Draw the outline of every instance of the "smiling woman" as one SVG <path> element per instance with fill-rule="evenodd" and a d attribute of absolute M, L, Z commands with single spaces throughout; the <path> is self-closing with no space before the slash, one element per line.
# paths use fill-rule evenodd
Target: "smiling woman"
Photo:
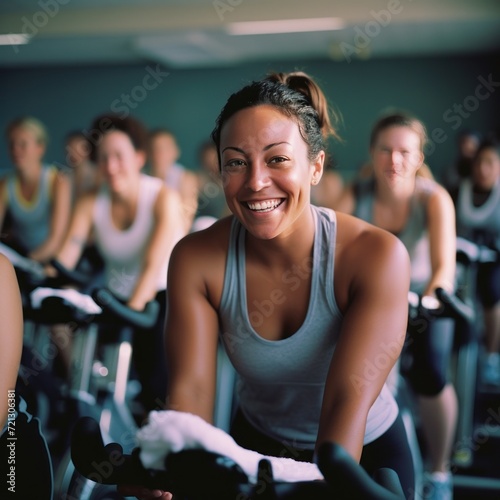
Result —
<path fill-rule="evenodd" d="M 435 296 L 435 290 L 441 287 L 451 292 L 454 283 L 456 242 L 455 225 L 455 213 L 451 198 L 443 187 L 431 179 L 417 175 L 423 165 L 425 144 L 427 139 L 425 127 L 419 120 L 405 113 L 396 113 L 380 118 L 373 127 L 370 142 L 370 151 L 373 175 L 359 181 L 347 189 L 339 203 L 340 210 L 353 214 L 398 236 L 407 248 L 411 261 L 411 290 L 422 296 Z M 441 318 L 433 322 L 427 322 L 424 328 L 410 323 L 408 350 L 411 354 L 412 364 L 407 375 L 417 396 L 424 438 L 427 446 L 430 473 L 426 481 L 425 489 L 434 493 L 428 498 L 450 498 L 452 485 L 449 463 L 455 432 L 457 416 L 457 398 L 453 384 L 449 380 L 449 366 L 453 344 L 454 324 L 450 318 Z"/>
<path fill-rule="evenodd" d="M 305 73 L 273 74 L 262 81 L 252 83 L 230 97 L 218 119 L 212 135 L 218 151 L 226 199 L 233 215 L 182 239 L 173 250 L 169 268 L 166 337 L 169 376 L 168 409 L 195 414 L 212 423 L 214 408 L 218 336 L 241 379 L 238 388 L 238 409 L 230 431 L 239 445 L 272 456 L 285 456 L 304 461 L 313 461 L 316 447 L 328 440 L 338 443 L 370 473 L 383 466 L 397 470 L 407 497 L 414 489 L 412 458 L 396 402 L 384 382 L 401 349 L 388 356 L 382 346 L 403 344 L 407 315 L 407 294 L 409 283 L 409 261 L 403 245 L 391 234 L 352 217 L 310 205 L 310 187 L 321 179 L 325 154 L 324 138 L 335 132 L 331 124 L 324 95 L 314 81 Z M 366 375 L 366 361 L 383 355 L 389 360 L 374 374 Z"/>
<path fill-rule="evenodd" d="M 91 192 L 80 197 L 75 207 L 69 230 L 62 247 L 56 258 L 66 269 L 74 269 L 80 258 L 85 245 L 92 235 L 97 249 L 104 262 L 104 285 L 133 309 L 143 310 L 148 301 L 157 300 L 164 311 L 167 266 L 173 245 L 186 233 L 182 223 L 180 200 L 178 194 L 166 187 L 161 180 L 145 175 L 141 171 L 146 160 L 148 134 L 142 123 L 131 117 L 124 118 L 112 114 L 95 118 L 91 129 L 100 135 L 92 144 L 91 158 L 99 168 L 103 181 L 97 193 Z M 142 387 L 141 399 L 145 409 L 149 410 L 157 406 L 157 400 L 164 399 L 166 388 L 162 333 L 164 316 L 160 312 L 157 324 L 150 330 L 134 332 L 133 347 L 133 357 Z M 65 334 L 68 329 L 62 329 L 61 334 Z M 70 346 L 69 338 L 65 345 Z"/>

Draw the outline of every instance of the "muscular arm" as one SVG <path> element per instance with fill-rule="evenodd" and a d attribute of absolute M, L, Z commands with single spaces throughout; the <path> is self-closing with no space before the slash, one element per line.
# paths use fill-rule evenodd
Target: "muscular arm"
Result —
<path fill-rule="evenodd" d="M 35 260 L 45 262 L 51 259 L 58 251 L 66 234 L 71 210 L 71 187 L 69 179 L 64 174 L 58 173 L 54 176 L 53 185 L 53 200 L 49 236 L 40 246 L 32 251 L 29 256 Z"/>
<path fill-rule="evenodd" d="M 168 300 L 166 328 L 166 349 L 169 374 L 168 407 L 175 410 L 188 412 L 198 415 L 211 424 L 213 420 L 216 380 L 216 362 L 219 324 L 216 310 L 209 299 L 206 280 L 207 269 L 213 269 L 218 266 L 211 264 L 211 258 L 207 251 L 201 260 L 199 250 L 202 242 L 190 235 L 175 248 L 170 261 L 168 281 Z"/>
<path fill-rule="evenodd" d="M 317 445 L 325 441 L 333 441 L 343 446 L 354 459 L 360 460 L 368 413 L 380 391 L 403 346 L 407 322 L 407 294 L 409 287 L 410 268 L 408 255 L 401 242 L 384 231 L 373 228 L 362 232 L 352 243 L 345 245 L 336 261 L 336 267 L 339 271 L 335 287 L 344 289 L 344 318 L 340 335 L 331 363 L 325 389 Z M 384 362 L 376 364 L 381 368 L 375 373 L 366 373 L 367 362 L 383 358 Z"/>
<path fill-rule="evenodd" d="M 163 186 L 158 195 L 154 208 L 154 216 L 155 224 L 154 231 L 148 245 L 141 273 L 138 279 L 134 290 L 128 302 L 129 307 L 139 310 L 142 310 L 147 302 L 153 299 L 157 290 L 157 286 L 158 274 L 167 255 L 171 253 L 179 234 L 182 234 L 183 229 L 180 210 L 180 198 L 178 194 L 172 190 Z M 168 277 L 164 277 L 166 283 Z"/>
<path fill-rule="evenodd" d="M 453 291 L 456 259 L 456 240 L 455 209 L 451 198 L 444 188 L 439 187 L 437 191 L 433 193 L 428 202 L 427 211 L 430 253 L 432 272 L 432 276 L 423 295 L 432 295 L 437 287 L 441 287 L 449 291 Z"/>
<path fill-rule="evenodd" d="M 15 388 L 19 367 L 21 355 L 23 335 L 23 323 L 20 294 L 16 277 L 11 264 L 4 256 L 0 254 L 0 274 L 2 282 L 0 289 L 0 342 L 1 346 L 0 351 L 0 430 L 6 422 L 8 411 L 8 390 L 12 390 Z"/>

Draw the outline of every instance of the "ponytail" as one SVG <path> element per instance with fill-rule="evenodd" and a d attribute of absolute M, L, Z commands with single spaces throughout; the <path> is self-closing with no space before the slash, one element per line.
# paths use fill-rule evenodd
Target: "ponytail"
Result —
<path fill-rule="evenodd" d="M 238 111 L 250 107 L 260 105 L 272 105 L 281 112 L 297 121 L 301 134 L 308 147 L 310 160 L 316 159 L 320 151 L 326 150 L 325 142 L 330 136 L 339 139 L 331 117 L 337 122 L 339 117 L 330 110 L 325 95 L 313 79 L 304 72 L 292 72 L 290 73 L 272 73 L 264 80 L 253 82 L 237 92 L 231 95 L 216 121 L 216 125 L 212 133 L 212 137 L 219 151 L 221 129 L 225 122 Z"/>

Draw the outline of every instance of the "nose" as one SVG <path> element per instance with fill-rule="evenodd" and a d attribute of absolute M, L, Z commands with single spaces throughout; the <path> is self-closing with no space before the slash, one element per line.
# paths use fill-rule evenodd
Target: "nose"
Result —
<path fill-rule="evenodd" d="M 253 162 L 247 170 L 246 187 L 252 191 L 257 192 L 269 185 L 270 181 L 269 175 L 269 171 L 266 165 L 262 162 Z"/>
<path fill-rule="evenodd" d="M 101 159 L 100 164 L 102 171 L 103 171 L 108 175 L 112 175 L 117 172 L 118 168 L 118 164 L 116 160 L 108 157 L 106 158 Z"/>
<path fill-rule="evenodd" d="M 391 151 L 391 160 L 393 164 L 399 164 L 402 162 L 403 154 L 398 151 Z"/>

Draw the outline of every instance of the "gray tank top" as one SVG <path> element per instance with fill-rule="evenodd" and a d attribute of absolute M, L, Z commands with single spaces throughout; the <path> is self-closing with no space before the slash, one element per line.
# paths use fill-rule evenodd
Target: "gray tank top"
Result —
<path fill-rule="evenodd" d="M 500 249 L 500 180 L 496 183 L 491 192 L 484 203 L 479 206 L 475 206 L 473 202 L 473 188 L 472 183 L 469 179 L 465 179 L 460 186 L 457 202 L 457 229 L 458 235 L 472 240 L 478 243 L 488 245 Z"/>
<path fill-rule="evenodd" d="M 403 229 L 396 235 L 404 244 L 409 254 L 411 263 L 411 290 L 417 293 L 422 293 L 431 278 L 432 272 L 428 234 L 427 205 L 430 195 L 435 191 L 436 183 L 429 179 L 417 176 L 414 193 L 411 202 L 409 216 Z M 375 180 L 371 178 L 356 183 L 354 188 L 356 203 L 353 215 L 361 219 L 373 224 L 373 207 L 375 199 Z"/>
<path fill-rule="evenodd" d="M 302 326 L 290 337 L 277 341 L 270 341 L 261 337 L 251 326 L 247 308 L 245 254 L 245 230 L 235 217 L 232 222 L 220 312 L 222 340 L 227 353 L 239 376 L 238 389 L 240 408 L 250 423 L 261 432 L 279 441 L 284 441 L 311 451 L 315 445 L 325 383 L 330 363 L 343 321 L 334 296 L 334 256 L 336 240 L 336 216 L 332 210 L 312 206 L 316 227 L 312 261 L 303 262 L 303 269 L 312 269 L 311 291 L 307 314 Z M 386 385 L 369 412 L 365 436 L 365 443 L 371 442 L 385 432 L 393 423 L 398 413 L 397 405 Z M 300 278 L 291 270 L 283 274 L 282 281 L 293 290 Z M 272 308 L 272 293 L 268 304 L 261 303 L 262 315 Z"/>
<path fill-rule="evenodd" d="M 6 182 L 7 196 L 7 205 L 9 213 L 12 219 L 12 225 L 15 231 L 14 239 L 17 245 L 29 252 L 42 245 L 49 235 L 52 215 L 52 182 L 56 173 L 55 167 L 44 165 L 42 171 L 38 191 L 35 198 L 31 201 L 24 199 L 21 193 L 18 179 L 15 174 L 9 175 Z"/>

